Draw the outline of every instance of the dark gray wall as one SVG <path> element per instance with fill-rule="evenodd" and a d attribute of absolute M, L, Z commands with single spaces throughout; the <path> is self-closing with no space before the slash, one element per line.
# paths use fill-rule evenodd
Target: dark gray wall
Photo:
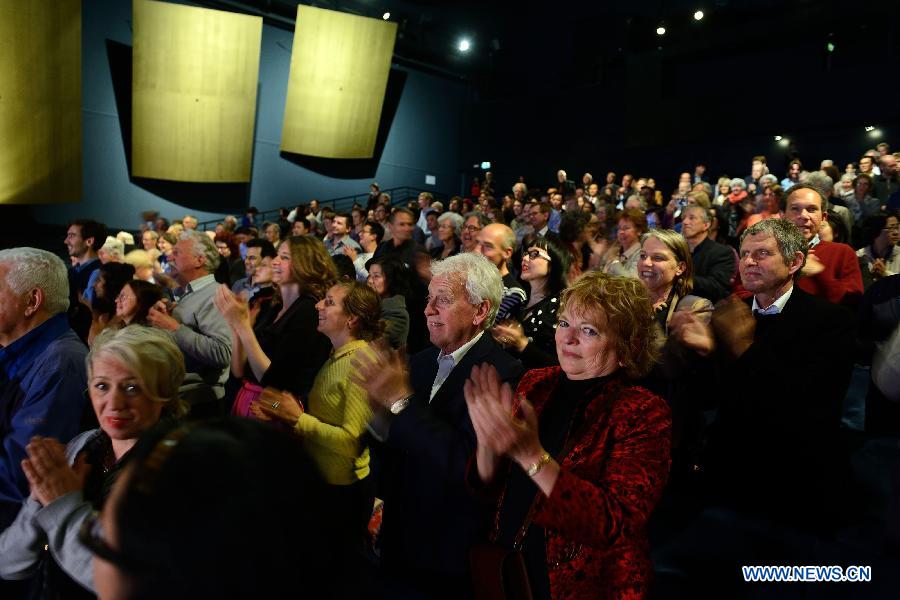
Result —
<path fill-rule="evenodd" d="M 326 199 L 367 192 L 369 183 L 374 179 L 384 188 L 407 186 L 429 189 L 425 182 L 425 174 L 436 175 L 436 192 L 456 192 L 459 186 L 459 167 L 464 108 L 469 92 L 464 84 L 406 69 L 406 79 L 397 110 L 373 178 L 344 179 L 326 176 L 300 166 L 280 156 L 279 147 L 293 36 L 292 32 L 264 25 L 260 58 L 259 85 L 252 178 L 249 190 L 249 204 L 263 210 L 305 202 L 314 197 Z M 107 49 L 107 39 L 130 46 L 132 42 L 131 2 L 120 0 L 85 0 L 83 4 L 83 108 L 84 190 L 82 203 L 35 206 L 31 212 L 37 223 L 62 224 L 76 217 L 96 218 L 115 228 L 135 228 L 139 222 L 139 212 L 155 209 L 170 220 L 191 212 L 201 220 L 218 218 L 222 213 L 195 210 L 162 198 L 130 181 Z"/>

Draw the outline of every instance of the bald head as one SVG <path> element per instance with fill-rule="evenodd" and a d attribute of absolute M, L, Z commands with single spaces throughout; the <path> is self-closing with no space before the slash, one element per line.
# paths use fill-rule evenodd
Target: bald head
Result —
<path fill-rule="evenodd" d="M 475 250 L 483 255 L 492 263 L 496 265 L 502 277 L 508 273 L 508 262 L 511 257 L 516 240 L 515 234 L 511 228 L 504 224 L 494 223 L 484 227 L 478 235 Z"/>

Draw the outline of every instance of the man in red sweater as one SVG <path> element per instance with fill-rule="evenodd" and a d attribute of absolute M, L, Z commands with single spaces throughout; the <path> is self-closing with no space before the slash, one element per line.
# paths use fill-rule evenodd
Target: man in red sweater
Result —
<path fill-rule="evenodd" d="M 800 184 L 792 187 L 787 193 L 785 199 L 784 219 L 791 221 L 800 229 L 809 245 L 809 252 L 798 286 L 805 291 L 834 303 L 855 305 L 863 293 L 862 277 L 857 257 L 851 247 L 845 244 L 821 241 L 818 234 L 819 226 L 827 216 L 825 199 L 821 191 L 812 185 Z"/>

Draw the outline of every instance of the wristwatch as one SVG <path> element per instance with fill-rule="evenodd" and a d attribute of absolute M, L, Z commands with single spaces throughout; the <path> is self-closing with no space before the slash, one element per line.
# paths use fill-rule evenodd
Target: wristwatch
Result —
<path fill-rule="evenodd" d="M 394 402 L 390 405 L 389 409 L 392 414 L 396 415 L 403 411 L 409 404 L 412 397 L 412 395 L 405 397 L 400 399 Z"/>
<path fill-rule="evenodd" d="M 551 455 L 545 451 L 541 456 L 538 461 L 529 466 L 526 471 L 529 477 L 533 477 L 539 473 L 552 459 Z"/>

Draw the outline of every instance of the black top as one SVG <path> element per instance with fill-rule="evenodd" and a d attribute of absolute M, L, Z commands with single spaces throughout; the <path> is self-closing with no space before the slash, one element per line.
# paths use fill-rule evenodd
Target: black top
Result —
<path fill-rule="evenodd" d="M 323 334 L 317 331 L 318 314 L 315 308 L 316 299 L 307 295 L 302 295 L 277 319 L 280 307 L 274 306 L 265 313 L 261 313 L 253 329 L 261 348 L 272 363 L 259 384 L 263 386 L 270 386 L 304 397 L 308 394 L 316 375 L 331 353 L 331 341 Z M 246 368 L 244 377 L 252 382 L 258 383 L 250 368 Z"/>
<path fill-rule="evenodd" d="M 566 446 L 572 432 L 578 430 L 583 423 L 585 409 L 610 378 L 602 377 L 578 381 L 569 380 L 565 373 L 560 372 L 560 383 L 545 406 L 539 418 L 539 438 L 544 449 L 559 462 L 569 450 Z M 510 464 L 508 483 L 500 511 L 498 543 L 509 548 L 514 547 L 515 539 L 526 519 L 531 508 L 541 491 L 524 470 L 515 464 Z M 535 599 L 551 597 L 546 557 L 545 531 L 543 527 L 531 522 L 522 541 L 522 550 L 531 586 L 532 594 Z"/>
<path fill-rule="evenodd" d="M 523 308 L 519 318 L 525 335 L 529 341 L 525 349 L 520 353 L 512 352 L 513 355 L 520 359 L 526 369 L 533 369 L 559 365 L 556 348 L 555 335 L 559 302 L 559 294 L 546 298 L 529 308 Z"/>

